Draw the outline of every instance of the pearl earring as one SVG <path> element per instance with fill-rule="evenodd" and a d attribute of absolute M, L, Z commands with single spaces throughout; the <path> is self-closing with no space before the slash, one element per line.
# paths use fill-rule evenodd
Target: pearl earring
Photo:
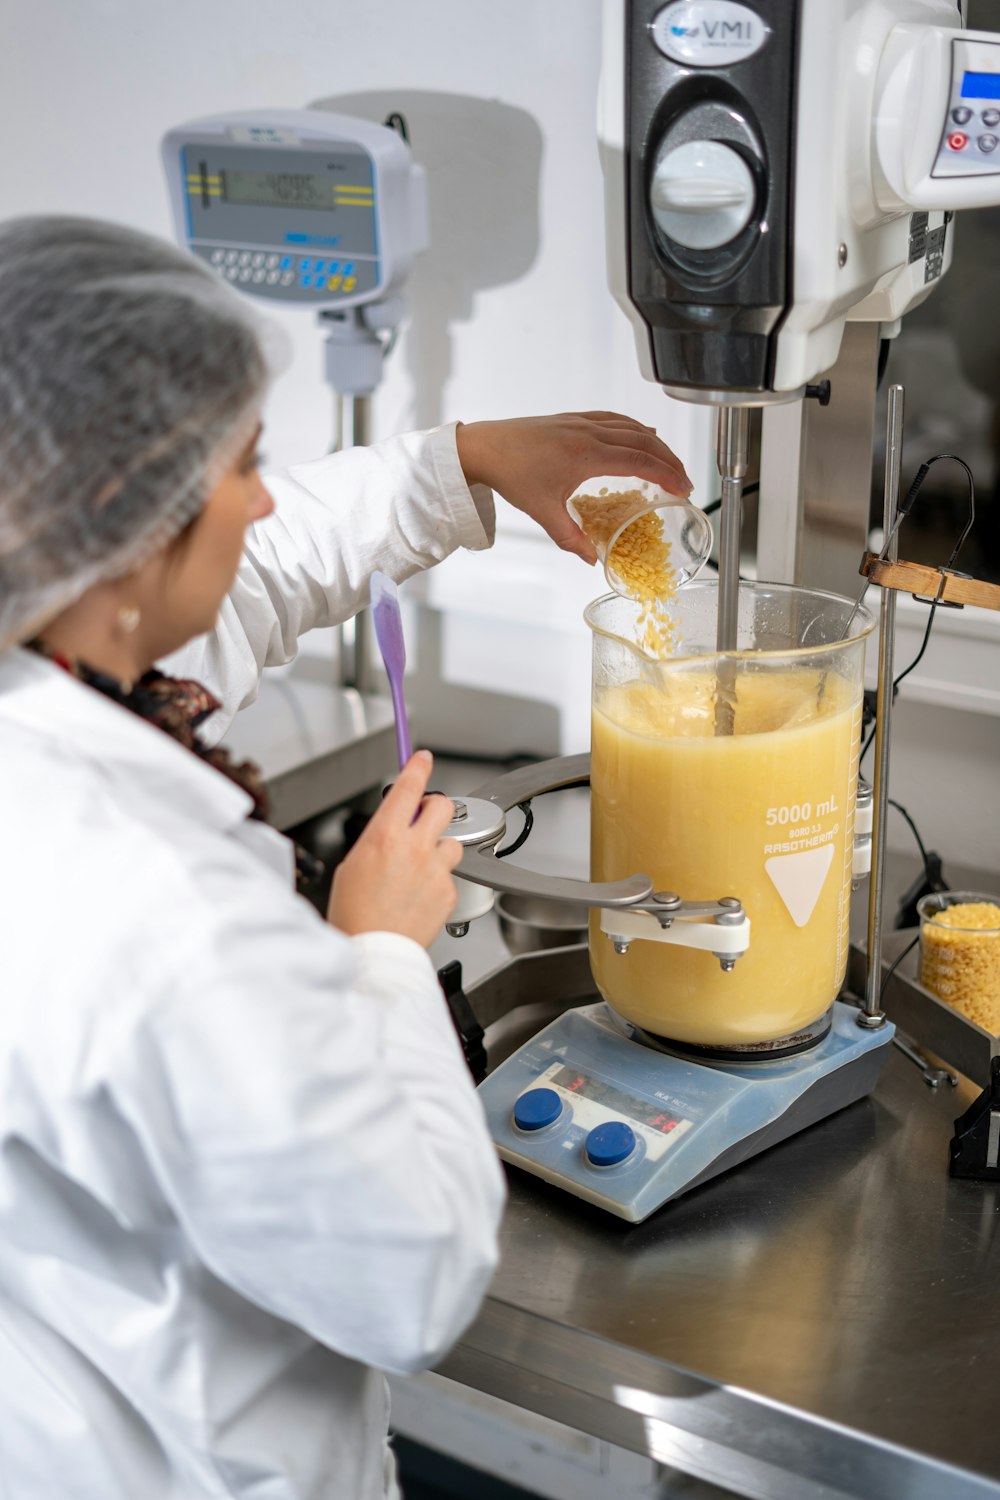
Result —
<path fill-rule="evenodd" d="M 122 605 L 118 611 L 118 623 L 121 630 L 128 634 L 134 633 L 141 621 L 141 611 L 136 605 Z"/>

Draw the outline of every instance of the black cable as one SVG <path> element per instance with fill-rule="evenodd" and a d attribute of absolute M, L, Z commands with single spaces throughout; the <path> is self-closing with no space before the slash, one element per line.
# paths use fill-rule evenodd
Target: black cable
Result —
<path fill-rule="evenodd" d="M 516 804 L 524 816 L 524 824 L 521 831 L 511 844 L 502 849 L 495 852 L 495 858 L 503 858 L 517 851 L 525 843 L 533 828 L 533 814 L 530 801 Z"/>
<path fill-rule="evenodd" d="M 721 496 L 702 508 L 705 515 L 710 515 L 718 511 L 721 507 L 722 502 Z M 758 480 L 742 487 L 742 496 L 758 493 L 760 485 Z M 714 572 L 718 573 L 718 563 L 710 558 L 706 558 L 704 566 Z"/>
<path fill-rule="evenodd" d="M 900 683 L 912 672 L 922 659 L 928 644 L 931 630 L 938 605 L 936 601 L 931 603 L 923 638 L 919 649 L 916 655 L 907 667 L 893 680 L 893 693 L 897 691 Z"/>
<path fill-rule="evenodd" d="M 884 377 L 891 349 L 891 340 L 883 338 L 880 342 L 877 364 L 876 379 L 876 389 L 880 388 Z"/>
<path fill-rule="evenodd" d="M 894 960 L 884 975 L 879 993 L 879 1006 L 883 1002 L 888 984 L 902 960 L 910 953 L 919 940 L 919 930 L 914 937 L 901 951 Z"/>
<path fill-rule="evenodd" d="M 890 798 L 887 803 L 898 811 L 908 824 L 915 838 L 926 873 L 928 869 L 928 854 L 915 823 L 908 811 L 898 802 Z"/>
<path fill-rule="evenodd" d="M 948 460 L 958 463 L 965 473 L 968 484 L 968 518 L 942 570 L 942 586 L 944 571 L 952 568 L 973 526 L 975 519 L 975 492 L 974 479 L 969 465 L 956 454 L 938 454 L 921 464 L 903 502 L 899 505 L 893 531 L 897 529 L 902 519 L 908 515 L 931 468 L 936 462 Z M 922 659 L 926 650 L 939 601 L 934 599 L 930 604 L 929 614 L 920 648 L 912 661 L 892 682 L 892 698 L 894 702 L 900 684 L 916 667 Z M 859 768 L 874 740 L 877 726 L 874 725 L 862 748 L 859 758 Z M 882 561 L 887 546 L 888 540 L 883 548 Z"/>
<path fill-rule="evenodd" d="M 709 515 L 717 511 L 721 508 L 722 501 L 721 496 L 713 501 L 702 507 L 703 513 Z M 744 496 L 758 493 L 760 488 L 760 481 L 755 481 L 743 486 L 741 493 Z"/>
<path fill-rule="evenodd" d="M 921 645 L 916 655 L 906 668 L 893 680 L 892 689 L 892 697 L 894 702 L 900 683 L 914 670 L 921 660 L 926 650 L 938 603 L 934 602 L 930 606 L 929 613 Z M 875 739 L 877 724 L 877 719 L 864 744 L 859 757 L 859 767 Z"/>
<path fill-rule="evenodd" d="M 538 762 L 546 757 L 533 752 L 513 752 L 503 755 L 486 752 L 477 752 L 457 750 L 453 747 L 437 746 L 430 744 L 423 747 L 431 752 L 436 762 L 440 760 L 464 762 L 515 769 Z"/>
<path fill-rule="evenodd" d="M 937 454 L 921 465 L 897 513 L 897 521 L 908 515 L 932 466 L 941 461 L 953 461 L 959 464 L 965 473 L 968 484 L 968 519 L 944 567 L 949 570 L 954 564 L 972 528 L 975 518 L 975 492 L 974 479 L 969 465 L 956 454 Z"/>
<path fill-rule="evenodd" d="M 396 131 L 408 145 L 410 140 L 408 126 L 405 118 L 399 111 L 392 111 L 386 118 L 384 122 L 385 126 Z"/>

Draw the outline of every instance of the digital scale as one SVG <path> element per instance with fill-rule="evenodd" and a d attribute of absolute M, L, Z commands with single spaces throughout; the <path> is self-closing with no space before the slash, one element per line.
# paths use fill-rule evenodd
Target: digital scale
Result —
<path fill-rule="evenodd" d="M 161 154 L 177 241 L 236 292 L 281 313 L 312 312 L 322 333 L 324 376 L 335 393 L 335 450 L 369 442 L 371 399 L 408 308 L 404 288 L 417 257 L 429 244 L 426 173 L 413 159 L 401 117 L 392 117 L 400 129 L 319 109 L 295 110 L 262 108 L 214 115 L 181 123 L 163 135 Z M 383 698 L 370 690 L 366 615 L 340 625 L 336 684 L 312 682 L 305 676 L 285 681 L 279 694 L 265 681 L 261 701 L 239 717 L 228 738 L 237 750 L 260 764 L 290 823 L 303 820 L 370 791 L 391 774 L 394 758 L 391 709 Z"/>
<path fill-rule="evenodd" d="M 178 239 L 198 258 L 245 294 L 275 303 L 323 311 L 386 302 L 400 291 L 418 253 L 428 246 L 425 174 L 401 136 L 389 127 L 318 110 L 266 110 L 214 116 L 179 125 L 164 136 L 161 151 Z"/>
<path fill-rule="evenodd" d="M 630 1037 L 631 1028 L 601 1002 L 565 1012 L 507 1059 L 479 1085 L 479 1093 L 501 1158 L 623 1219 L 638 1223 L 673 1198 L 869 1094 L 879 1077 L 894 1030 L 889 1022 L 875 1032 L 858 1027 L 856 1009 L 836 1001 L 828 1034 L 816 1046 L 796 1054 L 762 1060 L 707 1062 L 667 1053 Z"/>

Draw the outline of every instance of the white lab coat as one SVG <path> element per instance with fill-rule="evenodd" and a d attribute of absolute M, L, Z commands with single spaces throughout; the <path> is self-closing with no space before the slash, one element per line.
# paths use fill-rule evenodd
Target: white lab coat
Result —
<path fill-rule="evenodd" d="M 292 892 L 289 845 L 277 832 L 247 820 L 247 794 L 165 735 L 30 652 L 0 654 L 0 1494 L 4 1500 L 215 1500 L 377 1500 L 396 1491 L 388 1448 L 385 1371 L 408 1371 L 433 1363 L 472 1319 L 494 1266 L 503 1181 L 428 955 L 408 938 L 379 932 L 348 940 Z M 291 657 L 300 632 L 348 616 L 361 602 L 373 566 L 399 579 L 463 546 L 488 546 L 491 502 L 465 487 L 450 427 L 301 467 L 271 480 L 278 513 L 256 527 L 217 631 L 170 663 L 211 685 L 226 700 L 216 728 L 255 693 L 262 666 Z"/>

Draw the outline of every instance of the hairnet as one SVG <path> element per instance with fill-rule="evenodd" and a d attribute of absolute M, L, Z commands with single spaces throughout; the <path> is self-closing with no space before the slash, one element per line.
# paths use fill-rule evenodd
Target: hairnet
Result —
<path fill-rule="evenodd" d="M 122 576 L 162 548 L 196 516 L 212 489 L 251 437 L 269 375 L 259 322 L 242 301 L 194 258 L 156 239 L 110 223 L 48 215 L 0 223 L 0 649 L 27 638 L 97 582 Z"/>

